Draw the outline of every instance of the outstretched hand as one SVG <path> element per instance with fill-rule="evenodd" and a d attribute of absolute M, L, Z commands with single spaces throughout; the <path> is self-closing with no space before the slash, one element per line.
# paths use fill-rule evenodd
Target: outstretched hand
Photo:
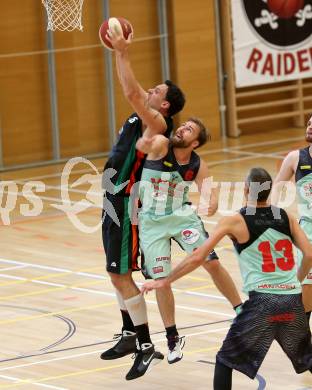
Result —
<path fill-rule="evenodd" d="M 141 289 L 142 293 L 146 293 L 146 294 L 150 291 L 161 288 L 165 287 L 167 284 L 165 279 L 160 279 L 162 280 L 155 280 L 147 282 L 144 283 Z"/>
<path fill-rule="evenodd" d="M 129 34 L 128 38 L 126 40 L 124 37 L 119 31 L 113 28 L 112 30 L 107 30 L 106 39 L 110 42 L 114 49 L 115 50 L 121 52 L 125 51 L 131 43 L 133 37 L 133 33 Z"/>

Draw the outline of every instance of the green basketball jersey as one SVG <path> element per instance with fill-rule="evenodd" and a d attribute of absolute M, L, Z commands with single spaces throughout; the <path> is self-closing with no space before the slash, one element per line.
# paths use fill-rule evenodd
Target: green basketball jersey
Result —
<path fill-rule="evenodd" d="M 299 159 L 297 169 L 295 173 L 296 186 L 298 199 L 298 210 L 300 217 L 311 222 L 312 222 L 312 159 L 309 152 L 309 147 L 299 150 Z"/>
<path fill-rule="evenodd" d="M 140 213 L 156 216 L 168 215 L 182 208 L 183 205 L 189 203 L 188 195 L 190 187 L 198 172 L 200 164 L 200 157 L 194 152 L 192 152 L 189 163 L 181 166 L 177 163 L 172 147 L 170 145 L 168 153 L 165 157 L 159 160 L 146 160 L 143 168 L 139 190 L 140 200 L 142 205 Z"/>
<path fill-rule="evenodd" d="M 297 294 L 301 292 L 301 287 L 297 277 L 293 248 L 293 241 L 290 229 L 288 216 L 284 210 L 273 206 L 262 208 L 244 208 L 239 211 L 243 217 L 247 226 L 250 236 L 247 242 L 242 244 L 234 241 L 234 244 L 238 258 L 243 282 L 243 291 L 246 293 L 254 291 L 277 294 Z"/>

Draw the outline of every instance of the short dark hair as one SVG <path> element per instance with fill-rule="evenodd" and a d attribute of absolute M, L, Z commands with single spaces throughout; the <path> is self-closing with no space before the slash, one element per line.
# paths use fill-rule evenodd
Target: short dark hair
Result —
<path fill-rule="evenodd" d="M 198 135 L 197 140 L 200 143 L 193 149 L 196 149 L 201 146 L 205 144 L 206 142 L 211 140 L 211 137 L 206 128 L 203 122 L 198 118 L 194 117 L 190 117 L 187 121 L 190 121 L 194 123 L 198 126 L 200 130 Z"/>
<path fill-rule="evenodd" d="M 249 188 L 249 194 L 250 200 L 259 201 L 266 201 L 268 198 L 270 194 L 272 186 L 272 178 L 270 174 L 264 169 L 260 167 L 256 167 L 251 169 L 247 177 L 246 182 Z M 265 183 L 269 183 L 265 186 L 266 188 L 260 191 L 258 185 L 261 185 Z M 252 183 L 257 183 L 257 186 L 253 186 L 249 185 Z"/>
<path fill-rule="evenodd" d="M 171 82 L 170 80 L 166 80 L 165 83 L 168 87 L 167 93 L 165 98 L 170 104 L 168 111 L 168 116 L 171 116 L 170 117 L 174 115 L 183 109 L 185 102 L 185 96 L 181 89 L 176 85 Z"/>

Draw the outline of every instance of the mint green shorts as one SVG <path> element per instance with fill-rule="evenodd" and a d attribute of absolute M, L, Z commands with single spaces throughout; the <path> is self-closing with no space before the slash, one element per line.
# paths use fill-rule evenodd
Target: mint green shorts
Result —
<path fill-rule="evenodd" d="M 185 252 L 190 253 L 203 244 L 208 237 L 208 235 L 200 218 L 196 215 L 189 205 L 189 213 L 186 215 L 177 215 L 173 214 L 161 216 L 157 216 L 141 213 L 139 215 L 139 231 L 140 247 L 144 255 L 144 263 L 142 266 L 142 271 L 146 278 L 158 279 L 168 276 L 171 271 L 171 239 L 175 240 Z M 208 256 L 207 261 L 218 259 L 218 257 L 214 250 Z"/>
<path fill-rule="evenodd" d="M 300 221 L 300 226 L 304 231 L 310 242 L 312 243 L 312 221 L 308 221 L 304 219 L 303 219 L 301 220 Z M 312 284 L 312 268 L 311 268 L 308 274 L 304 280 L 303 280 L 302 284 Z M 297 252 L 297 256 L 298 266 L 301 264 L 303 257 L 302 253 L 298 248 Z"/>

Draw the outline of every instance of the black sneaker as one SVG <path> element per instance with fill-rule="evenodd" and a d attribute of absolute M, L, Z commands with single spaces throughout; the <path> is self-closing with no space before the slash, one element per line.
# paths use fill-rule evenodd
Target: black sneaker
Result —
<path fill-rule="evenodd" d="M 147 371 L 151 369 L 152 366 L 157 364 L 161 362 L 164 358 L 163 354 L 155 350 L 154 345 L 150 343 L 145 343 L 140 346 L 140 349 L 137 349 L 135 356 L 135 360 L 133 365 L 130 370 L 126 376 L 126 380 L 130 380 L 135 379 L 144 375 Z"/>
<path fill-rule="evenodd" d="M 118 334 L 114 335 L 114 339 L 118 339 L 118 341 L 115 346 L 114 346 L 106 351 L 103 352 L 100 357 L 104 360 L 110 360 L 117 359 L 136 352 L 136 334 L 137 333 L 125 330 L 121 333 L 123 334 Z"/>

